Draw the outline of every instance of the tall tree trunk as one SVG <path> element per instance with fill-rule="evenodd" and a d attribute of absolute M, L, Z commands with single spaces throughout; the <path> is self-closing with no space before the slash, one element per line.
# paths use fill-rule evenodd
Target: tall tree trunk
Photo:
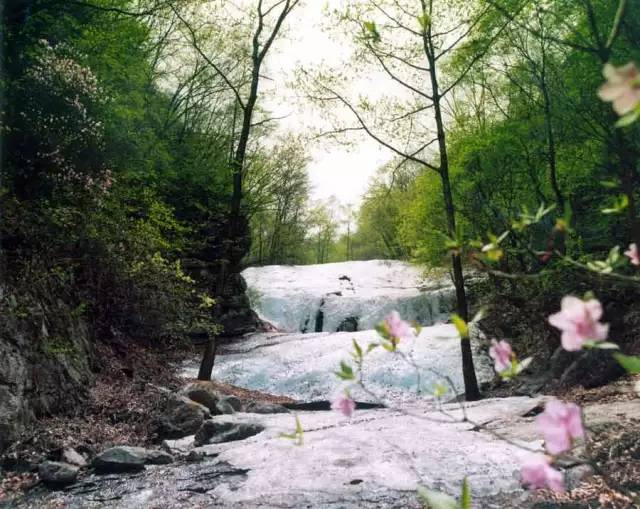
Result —
<path fill-rule="evenodd" d="M 205 347 L 202 361 L 200 365 L 198 376 L 198 380 L 208 381 L 211 380 L 211 377 L 216 355 L 217 345 L 217 339 L 214 337 L 210 338 Z"/>
<path fill-rule="evenodd" d="M 440 158 L 439 172 L 440 172 L 448 233 L 451 238 L 456 238 L 457 233 L 454 204 L 449 175 L 449 165 L 445 131 L 442 113 L 441 98 L 439 94 L 439 85 L 436 64 L 435 52 L 430 35 L 431 27 L 426 30 L 423 40 L 425 52 L 429 63 L 429 75 L 432 88 L 433 102 Z M 465 397 L 467 401 L 473 401 L 481 398 L 476 376 L 470 339 L 462 337 L 461 342 L 461 349 L 463 376 L 465 388 Z M 453 281 L 456 293 L 456 306 L 458 315 L 467 322 L 469 317 L 461 255 L 456 252 L 451 255 L 452 261 Z"/>

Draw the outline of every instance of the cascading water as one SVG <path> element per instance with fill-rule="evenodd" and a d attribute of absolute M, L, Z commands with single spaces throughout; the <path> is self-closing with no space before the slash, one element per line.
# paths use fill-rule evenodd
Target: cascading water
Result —
<path fill-rule="evenodd" d="M 291 397 L 300 401 L 327 400 L 343 389 L 343 383 L 334 375 L 342 359 L 350 362 L 354 339 L 365 349 L 380 339 L 374 328 L 394 309 L 405 319 L 425 326 L 417 337 L 400 341 L 397 351 L 404 355 L 394 355 L 379 347 L 367 355 L 364 372 L 369 390 L 398 402 L 418 400 L 436 384 L 445 381 L 452 384 L 451 392 L 462 393 L 463 386 L 459 336 L 453 325 L 436 323 L 446 320 L 454 306 L 455 291 L 448 277 L 424 279 L 420 269 L 400 261 L 360 261 L 308 266 L 273 266 L 245 269 L 244 274 L 253 308 L 262 318 L 275 326 L 280 332 L 257 333 L 221 347 L 214 370 L 216 379 L 242 387 Z M 490 359 L 474 340 L 476 370 L 479 382 L 489 381 L 493 376 Z M 355 388 L 352 394 L 361 401 L 376 401 L 370 395 Z M 194 376 L 198 369 L 193 365 L 184 372 L 188 376 Z"/>
<path fill-rule="evenodd" d="M 425 279 L 420 269 L 405 262 L 372 260 L 303 266 L 272 266 L 249 268 L 243 272 L 252 306 L 262 319 L 272 324 L 279 330 L 285 332 L 325 332 L 370 330 L 393 310 L 397 310 L 406 320 L 429 326 L 447 318 L 453 308 L 455 292 L 450 280 L 445 276 L 431 281 Z"/>

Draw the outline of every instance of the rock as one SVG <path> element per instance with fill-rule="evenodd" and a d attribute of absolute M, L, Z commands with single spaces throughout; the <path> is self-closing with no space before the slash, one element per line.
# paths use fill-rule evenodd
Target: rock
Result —
<path fill-rule="evenodd" d="M 146 449 L 146 464 L 163 465 L 173 463 L 174 459 L 171 454 L 165 451 L 154 449 Z"/>
<path fill-rule="evenodd" d="M 211 382 L 205 381 L 197 381 L 187 386 L 181 391 L 184 396 L 208 408 L 212 413 L 216 413 L 216 404 L 221 398 L 220 393 L 216 390 Z"/>
<path fill-rule="evenodd" d="M 358 317 L 347 317 L 337 326 L 336 332 L 356 332 L 358 329 Z"/>
<path fill-rule="evenodd" d="M 565 478 L 566 488 L 570 491 L 578 487 L 580 483 L 586 480 L 593 475 L 594 472 L 592 467 L 588 465 L 579 465 L 574 467 L 570 468 L 565 471 Z"/>
<path fill-rule="evenodd" d="M 216 405 L 216 414 L 219 415 L 233 414 L 235 413 L 235 409 L 234 408 L 231 404 L 226 401 L 222 400 L 220 400 Z"/>
<path fill-rule="evenodd" d="M 184 460 L 189 463 L 193 463 L 202 461 L 205 457 L 205 454 L 201 452 L 193 450 L 191 450 L 187 455 Z"/>
<path fill-rule="evenodd" d="M 90 361 L 93 347 L 86 321 L 75 312 L 57 296 L 47 299 L 40 299 L 37 305 L 24 295 L 13 294 L 12 289 L 1 282 L 0 289 L 7 298 L 0 300 L 0 376 L 0 453 L 6 450 L 11 443 L 40 415 L 54 414 L 77 407 L 80 401 L 87 396 L 92 376 Z M 29 308 L 28 317 L 20 317 L 20 313 L 13 313 L 3 306 L 11 297 Z"/>
<path fill-rule="evenodd" d="M 147 460 L 146 450 L 138 447 L 118 446 L 106 450 L 96 456 L 93 461 L 93 466 L 98 473 L 114 473 L 133 472 L 143 470 Z"/>
<path fill-rule="evenodd" d="M 47 485 L 55 487 L 59 487 L 74 483 L 77 478 L 79 467 L 67 463 L 50 461 L 46 461 L 39 465 L 38 472 L 40 479 Z"/>
<path fill-rule="evenodd" d="M 242 440 L 261 433 L 265 429 L 263 425 L 243 423 L 206 421 L 195 436 L 194 445 L 199 446 L 207 444 L 214 444 Z"/>
<path fill-rule="evenodd" d="M 96 470 L 102 473 L 112 473 L 141 470 L 146 465 L 162 465 L 172 463 L 174 460 L 173 456 L 168 452 L 156 449 L 148 449 L 140 447 L 128 446 L 118 446 L 106 450 L 94 459 L 93 465 Z"/>
<path fill-rule="evenodd" d="M 290 413 L 290 410 L 282 405 L 271 403 L 253 402 L 249 402 L 245 407 L 245 412 L 249 413 L 264 414 Z"/>
<path fill-rule="evenodd" d="M 160 446 L 167 452 L 171 454 L 179 454 L 181 455 L 186 454 L 193 449 L 194 436 L 189 436 L 181 439 L 175 440 L 164 440 Z"/>
<path fill-rule="evenodd" d="M 156 426 L 158 435 L 162 438 L 177 439 L 194 434 L 202 425 L 205 419 L 209 418 L 211 414 L 208 408 L 188 398 L 179 396 L 172 399 L 169 403 L 165 412 L 157 419 Z"/>
<path fill-rule="evenodd" d="M 62 452 L 61 457 L 64 462 L 81 467 L 86 467 L 87 463 L 86 459 L 78 452 L 74 449 L 64 449 Z"/>
<path fill-rule="evenodd" d="M 237 412 L 241 411 L 243 406 L 242 400 L 236 396 L 230 395 L 231 396 L 226 396 L 222 398 L 222 401 L 229 404 L 233 409 Z"/>

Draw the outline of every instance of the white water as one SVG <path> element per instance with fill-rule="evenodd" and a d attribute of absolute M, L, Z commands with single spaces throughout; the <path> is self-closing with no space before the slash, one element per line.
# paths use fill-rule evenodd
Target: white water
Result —
<path fill-rule="evenodd" d="M 453 307 L 455 293 L 449 277 L 425 280 L 421 269 L 405 262 L 373 260 L 302 266 L 266 266 L 246 269 L 243 274 L 249 288 L 248 292 L 253 308 L 263 320 L 270 322 L 281 332 L 336 332 L 345 319 L 357 319 L 357 330 L 371 330 L 393 310 L 397 310 L 404 319 L 424 325 L 431 325 L 446 319 Z M 318 322 L 319 310 L 322 314 L 322 328 Z"/>
<path fill-rule="evenodd" d="M 300 401 L 331 400 L 346 385 L 334 375 L 343 360 L 353 365 L 351 354 L 354 338 L 364 350 L 369 344 L 381 341 L 375 330 L 369 331 L 309 334 L 293 333 L 270 333 L 254 334 L 238 342 L 223 348 L 216 361 L 214 375 L 216 379 L 238 386 L 291 397 Z M 401 340 L 398 349 L 405 357 L 378 348 L 367 355 L 363 371 L 367 387 L 371 392 L 367 394 L 355 387 L 352 393 L 357 400 L 376 402 L 378 398 L 388 403 L 401 404 L 423 399 L 431 393 L 436 383 L 451 384 L 446 400 L 463 391 L 460 339 L 453 325 L 444 324 L 423 328 L 418 338 Z M 493 376 L 490 358 L 474 344 L 476 373 L 480 383 L 491 380 Z M 187 367 L 185 376 L 196 377 L 196 365 Z"/>
<path fill-rule="evenodd" d="M 394 355 L 379 347 L 367 356 L 364 372 L 368 388 L 373 392 L 397 403 L 418 400 L 430 393 L 435 383 L 452 382 L 449 396 L 463 391 L 460 339 L 453 325 L 433 323 L 447 318 L 453 305 L 454 289 L 447 279 L 424 280 L 420 269 L 403 262 L 367 261 L 305 266 L 273 266 L 247 269 L 243 274 L 248 284 L 254 308 L 262 318 L 274 324 L 282 332 L 253 334 L 222 349 L 216 361 L 214 375 L 216 379 L 242 387 L 288 396 L 304 401 L 331 399 L 344 385 L 335 375 L 341 360 L 352 362 L 351 354 L 354 338 L 364 348 L 380 339 L 373 328 L 393 310 L 397 310 L 405 320 L 426 324 L 418 338 L 402 340 L 398 349 L 406 356 Z M 494 376 L 486 350 L 474 340 L 476 376 L 481 384 Z M 341 322 L 350 316 L 358 319 L 358 332 L 335 332 Z M 319 309 L 323 314 L 323 332 L 313 334 Z M 353 396 L 361 400 L 376 400 L 374 396 L 356 391 Z M 185 374 L 195 377 L 196 366 L 189 366 Z"/>

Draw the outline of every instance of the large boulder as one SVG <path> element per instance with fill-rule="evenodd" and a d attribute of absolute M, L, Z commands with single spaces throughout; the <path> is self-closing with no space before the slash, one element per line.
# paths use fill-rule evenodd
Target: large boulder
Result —
<path fill-rule="evenodd" d="M 137 471 L 144 469 L 144 465 L 162 465 L 172 463 L 174 459 L 172 455 L 165 451 L 131 446 L 118 446 L 108 449 L 97 455 L 93 462 L 94 468 L 100 473 L 115 473 Z"/>
<path fill-rule="evenodd" d="M 73 313 L 72 308 L 59 299 L 51 298 L 52 302 L 45 304 L 35 302 L 31 296 L 16 293 L 0 284 L 0 384 L 0 452 L 4 451 L 17 436 L 22 431 L 39 416 L 53 414 L 77 407 L 78 401 L 86 397 L 92 376 L 91 367 L 92 348 L 87 325 L 82 318 Z M 16 301 L 22 308 L 30 310 L 23 315 L 15 311 Z"/>
<path fill-rule="evenodd" d="M 203 405 L 183 396 L 176 396 L 170 400 L 164 413 L 157 418 L 156 423 L 156 428 L 158 435 L 162 438 L 177 439 L 194 434 L 202 426 L 203 422 L 211 416 L 210 410 Z"/>
<path fill-rule="evenodd" d="M 68 464 L 68 463 L 49 461 L 45 461 L 39 465 L 38 470 L 39 478 L 47 485 L 53 487 L 61 487 L 75 482 L 77 478 L 79 470 L 78 466 Z"/>
<path fill-rule="evenodd" d="M 257 424 L 207 421 L 203 425 L 198 431 L 195 436 L 194 445 L 199 446 L 207 444 L 214 444 L 242 440 L 261 433 L 265 428 L 261 425 Z"/>
<path fill-rule="evenodd" d="M 143 470 L 147 460 L 147 456 L 145 450 L 137 447 L 122 446 L 118 446 L 106 450 L 96 456 L 93 461 L 93 466 L 98 473 L 114 473 L 133 472 Z"/>
<path fill-rule="evenodd" d="M 232 405 L 228 402 L 224 400 L 220 400 L 216 405 L 216 415 L 225 415 L 232 414 L 236 413 L 236 411 Z"/>
<path fill-rule="evenodd" d="M 211 413 L 216 413 L 216 406 L 221 397 L 221 395 L 210 381 L 197 381 L 190 384 L 182 390 L 182 394 L 191 400 L 196 402 L 206 407 Z"/>
<path fill-rule="evenodd" d="M 260 402 L 253 401 L 248 403 L 245 407 L 245 412 L 249 413 L 262 414 L 290 413 L 290 410 L 282 405 L 272 403 Z"/>

